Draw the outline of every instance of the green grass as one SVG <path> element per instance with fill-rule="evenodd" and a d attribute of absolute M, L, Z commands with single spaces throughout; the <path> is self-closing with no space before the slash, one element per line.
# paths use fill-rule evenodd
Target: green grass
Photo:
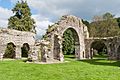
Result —
<path fill-rule="evenodd" d="M 19 60 L 9 61 L 4 61 L 0 62 L 0 80 L 120 80 L 120 62 L 118 61 L 109 61 L 105 59 L 99 59 L 87 60 L 83 60 L 77 61 L 71 58 L 66 58 L 69 62 L 57 64 L 32 64 L 24 63 L 24 62 Z"/>
<path fill-rule="evenodd" d="M 108 57 L 107 54 L 100 55 L 98 54 L 93 56 L 95 57 L 93 58 L 107 58 Z"/>

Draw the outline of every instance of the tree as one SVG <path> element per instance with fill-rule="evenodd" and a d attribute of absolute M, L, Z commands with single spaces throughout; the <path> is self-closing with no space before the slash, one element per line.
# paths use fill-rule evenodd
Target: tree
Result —
<path fill-rule="evenodd" d="M 95 15 L 93 18 L 93 22 L 101 21 L 109 19 L 113 19 L 115 15 L 112 15 L 112 14 L 108 12 L 102 15 Z"/>
<path fill-rule="evenodd" d="M 7 47 L 5 51 L 4 58 L 15 58 L 15 45 L 11 42 L 7 44 Z"/>
<path fill-rule="evenodd" d="M 103 16 L 99 16 L 97 15 L 93 17 L 93 22 L 102 21 L 103 20 Z"/>
<path fill-rule="evenodd" d="M 114 18 L 112 14 L 108 13 L 101 15 L 105 18 L 101 21 L 95 21 L 94 23 L 94 20 L 91 24 L 90 22 L 89 32 L 90 30 L 90 36 L 95 37 L 106 37 L 119 36 L 120 32 L 120 31 L 117 20 L 115 19 Z"/>
<path fill-rule="evenodd" d="M 108 19 L 113 19 L 114 17 L 115 16 L 108 12 L 104 14 L 103 15 L 103 19 L 107 20 Z"/>
<path fill-rule="evenodd" d="M 9 20 L 8 27 L 8 28 L 17 30 L 24 31 L 36 32 L 35 29 L 35 23 L 34 19 L 31 18 L 31 14 L 32 15 L 30 11 L 30 9 L 26 1 L 22 1 L 20 2 L 18 1 L 13 9 L 12 10 L 14 14 L 15 12 L 15 15 L 10 17 L 8 20 Z"/>
<path fill-rule="evenodd" d="M 84 24 L 88 27 L 90 23 L 87 21 L 82 19 L 83 24 Z"/>
<path fill-rule="evenodd" d="M 103 55 L 108 52 L 105 50 L 107 49 L 105 44 L 103 43 L 105 42 L 103 42 L 99 40 L 100 41 L 96 41 L 92 43 L 91 48 L 94 48 L 92 49 L 97 50 L 99 55 Z"/>
<path fill-rule="evenodd" d="M 120 17 L 119 17 L 115 19 L 117 20 L 118 23 L 120 29 Z"/>
<path fill-rule="evenodd" d="M 63 39 L 64 37 L 63 46 L 63 53 L 66 54 L 73 54 L 74 53 L 75 45 L 75 41 L 73 35 L 74 37 L 72 30 L 68 29 L 68 30 L 64 32 Z"/>

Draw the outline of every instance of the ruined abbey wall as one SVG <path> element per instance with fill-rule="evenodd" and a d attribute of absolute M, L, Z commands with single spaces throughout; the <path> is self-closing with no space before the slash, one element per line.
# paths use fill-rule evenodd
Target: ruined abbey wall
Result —
<path fill-rule="evenodd" d="M 24 43 L 28 43 L 31 49 L 33 45 L 34 47 L 35 41 L 35 34 L 30 32 L 19 31 L 15 30 L 7 29 L 0 29 L 0 53 L 1 57 L 0 55 L 1 59 L 3 56 L 2 56 L 5 52 L 5 50 L 7 46 L 8 43 L 12 42 L 16 47 L 16 58 L 21 58 L 21 47 L 22 47 Z"/>
<path fill-rule="evenodd" d="M 43 38 L 43 40 L 35 41 L 35 34 L 30 32 L 19 31 L 15 30 L 7 29 L 0 29 L 0 59 L 2 59 L 6 48 L 8 43 L 12 42 L 15 46 L 16 50 L 15 53 L 15 58 L 20 59 L 21 57 L 21 48 L 25 42 L 26 43 L 29 45 L 30 49 L 30 58 L 34 60 L 38 60 L 48 62 L 46 61 L 51 61 L 51 62 L 56 60 L 60 61 L 64 61 L 64 57 L 62 49 L 62 44 L 64 40 L 63 35 L 66 30 L 70 29 L 73 31 L 75 40 L 75 55 L 76 59 L 89 59 L 94 55 L 91 55 L 91 44 L 95 41 L 99 40 L 103 42 L 107 48 L 108 56 L 109 60 L 110 59 L 120 60 L 120 39 L 119 37 L 115 37 L 97 38 L 93 38 L 89 37 L 89 33 L 87 28 L 88 27 L 83 24 L 81 19 L 77 17 L 70 15 L 64 15 L 59 21 L 54 24 L 50 26 L 49 27 L 45 35 L 46 35 L 46 38 Z"/>
<path fill-rule="evenodd" d="M 84 59 L 85 57 L 85 44 L 84 40 L 85 38 L 89 38 L 89 34 L 87 29 L 87 25 L 86 27 L 82 22 L 81 19 L 71 15 L 65 15 L 67 16 L 63 16 L 60 20 L 50 27 L 47 33 L 46 34 L 48 38 L 47 37 L 47 42 L 48 40 L 50 44 L 49 45 L 48 50 L 49 52 L 47 53 L 48 57 L 50 60 L 55 60 L 53 59 L 59 60 L 63 59 L 62 43 L 64 41 L 63 36 L 64 32 L 69 29 L 71 29 L 76 33 L 75 37 L 76 35 L 76 41 L 75 45 L 76 43 L 75 50 L 75 55 L 76 59 Z"/>

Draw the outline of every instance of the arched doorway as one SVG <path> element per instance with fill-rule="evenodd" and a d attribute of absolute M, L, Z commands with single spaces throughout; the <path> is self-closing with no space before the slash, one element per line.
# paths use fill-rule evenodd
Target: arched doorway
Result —
<path fill-rule="evenodd" d="M 5 55 L 4 53 L 3 58 L 15 58 L 15 54 L 16 46 L 15 47 L 14 43 L 10 42 L 11 43 L 8 43 L 6 48 L 5 51 Z"/>
<path fill-rule="evenodd" d="M 63 46 L 62 50 L 64 55 L 67 55 L 67 57 L 72 58 L 78 57 L 77 56 L 79 52 L 80 46 L 79 40 L 79 37 L 76 31 L 74 31 L 76 30 L 72 28 L 68 28 L 63 34 L 63 38 L 64 38 L 62 45 Z M 69 55 L 70 55 L 70 56 L 69 57 Z"/>
<path fill-rule="evenodd" d="M 107 53 L 107 48 L 104 42 L 100 40 L 98 40 L 93 42 L 92 43 L 90 49 L 90 53 L 91 59 L 94 57 L 100 57 L 98 58 L 102 57 L 100 58 L 104 57 L 107 57 L 108 56 Z"/>
<path fill-rule="evenodd" d="M 22 55 L 20 56 L 25 57 L 27 58 L 29 53 L 30 48 L 28 43 L 24 43 L 22 47 L 21 46 L 21 51 Z"/>
<path fill-rule="evenodd" d="M 54 35 L 54 51 L 53 49 L 54 55 L 54 59 L 57 59 L 58 60 L 60 56 L 59 55 L 60 51 L 61 51 L 60 47 L 62 44 L 62 53 L 65 55 L 69 55 L 66 57 L 73 58 L 77 58 L 80 52 L 80 46 L 79 37 L 75 29 L 71 28 L 69 28 L 65 30 L 63 34 L 63 41 L 61 45 L 59 43 L 58 35 Z"/>

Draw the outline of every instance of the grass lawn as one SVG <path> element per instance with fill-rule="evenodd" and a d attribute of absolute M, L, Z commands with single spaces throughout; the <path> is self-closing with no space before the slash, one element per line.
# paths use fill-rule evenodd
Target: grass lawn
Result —
<path fill-rule="evenodd" d="M 85 60 L 77 61 L 71 58 L 67 58 L 65 59 L 70 62 L 65 63 L 55 64 L 31 64 L 25 63 L 22 61 L 18 60 L 4 61 L 0 62 L 0 80 L 120 80 L 120 62 L 118 61 L 109 61 L 105 59 L 101 59 Z"/>

